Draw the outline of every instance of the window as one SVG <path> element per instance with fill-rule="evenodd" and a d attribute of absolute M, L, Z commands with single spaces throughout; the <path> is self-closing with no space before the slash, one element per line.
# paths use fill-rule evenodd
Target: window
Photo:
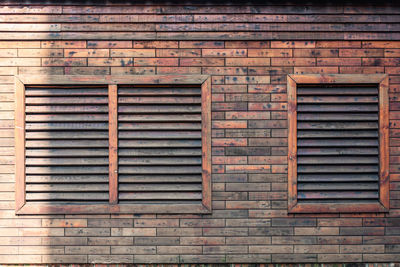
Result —
<path fill-rule="evenodd" d="M 383 212 L 389 209 L 389 128 L 388 81 L 387 75 L 288 75 L 288 117 L 289 121 L 288 164 L 288 185 L 289 193 L 288 200 L 289 212 L 298 213 L 355 212 Z"/>
<path fill-rule="evenodd" d="M 127 77 L 107 76 L 30 76 L 16 77 L 16 108 L 15 112 L 16 160 L 16 214 L 74 214 L 127 213 L 209 213 L 211 209 L 211 106 L 210 79 L 206 76 L 170 76 L 131 76 Z"/>

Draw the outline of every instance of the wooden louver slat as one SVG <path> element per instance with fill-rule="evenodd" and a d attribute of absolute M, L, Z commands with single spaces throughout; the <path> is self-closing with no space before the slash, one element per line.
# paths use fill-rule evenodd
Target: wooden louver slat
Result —
<path fill-rule="evenodd" d="M 26 202 L 38 204 L 43 203 L 65 203 L 72 204 L 107 203 L 109 198 L 108 179 L 108 86 L 95 86 L 54 85 L 50 86 L 25 86 L 26 98 L 26 145 Z"/>
<path fill-rule="evenodd" d="M 354 203 L 377 201 L 379 197 L 379 118 L 378 87 L 365 85 L 359 86 L 342 84 L 330 85 L 322 85 L 317 86 L 307 85 L 298 85 L 297 90 L 297 197 L 298 203 L 345 203 L 349 202 Z"/>
<path fill-rule="evenodd" d="M 135 86 L 125 85 L 118 87 L 118 156 L 119 182 L 118 195 L 119 203 L 145 204 L 164 203 L 202 203 L 202 157 L 201 86 Z"/>

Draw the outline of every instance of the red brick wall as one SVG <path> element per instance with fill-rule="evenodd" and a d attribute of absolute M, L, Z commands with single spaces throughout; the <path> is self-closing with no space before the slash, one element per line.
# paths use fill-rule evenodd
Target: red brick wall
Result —
<path fill-rule="evenodd" d="M 274 263 L 307 262 L 400 262 L 400 131 L 399 127 L 400 111 L 399 97 L 400 87 L 400 42 L 390 41 L 78 41 L 0 41 L 0 259 L 0 263 L 151 263 L 215 263 L 270 262 Z M 212 76 L 212 115 L 213 215 L 109 215 L 14 216 L 14 160 L 13 104 L 14 98 L 13 75 L 34 74 L 94 74 L 98 75 L 113 74 L 123 75 L 168 74 L 207 74 Z M 390 164 L 390 212 L 386 214 L 324 214 L 312 216 L 287 214 L 287 126 L 286 75 L 292 73 L 386 73 L 390 75 Z"/>

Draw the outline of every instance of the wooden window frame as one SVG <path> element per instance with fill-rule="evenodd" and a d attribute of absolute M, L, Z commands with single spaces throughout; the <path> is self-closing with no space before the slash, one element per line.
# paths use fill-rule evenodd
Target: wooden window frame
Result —
<path fill-rule="evenodd" d="M 287 78 L 288 110 L 288 121 L 289 125 L 288 140 L 288 213 L 344 213 L 375 212 L 388 212 L 389 208 L 389 99 L 388 95 L 389 79 L 387 75 L 383 74 L 370 74 L 366 75 L 350 74 L 334 74 L 320 75 L 314 74 L 296 75 L 290 74 Z M 379 164 L 380 168 L 379 173 L 379 201 L 370 204 L 350 203 L 346 204 L 336 203 L 317 204 L 305 203 L 298 203 L 297 198 L 297 84 L 375 84 L 379 85 Z"/>
<path fill-rule="evenodd" d="M 211 78 L 206 75 L 148 75 L 126 76 L 96 76 L 51 75 L 47 76 L 15 76 L 15 119 L 16 179 L 15 188 L 16 214 L 110 214 L 135 213 L 186 214 L 211 213 L 211 88 Z M 117 87 L 124 84 L 133 85 L 200 85 L 202 102 L 202 203 L 198 204 L 118 204 L 118 150 Z M 25 85 L 73 85 L 108 85 L 109 109 L 109 204 L 69 205 L 55 204 L 34 204 L 26 202 L 25 159 Z"/>

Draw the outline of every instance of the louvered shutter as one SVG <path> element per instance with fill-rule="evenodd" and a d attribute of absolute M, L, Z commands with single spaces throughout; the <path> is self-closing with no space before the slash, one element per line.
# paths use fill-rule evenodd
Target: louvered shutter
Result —
<path fill-rule="evenodd" d="M 108 202 L 108 103 L 107 86 L 75 86 L 71 85 L 65 86 L 54 85 L 54 86 L 25 86 L 26 140 L 26 203 L 66 203 L 91 204 Z"/>
<path fill-rule="evenodd" d="M 297 193 L 298 203 L 339 203 L 376 202 L 379 198 L 379 99 L 377 86 L 337 84 L 333 85 L 298 85 L 297 90 Z"/>
<path fill-rule="evenodd" d="M 118 132 L 119 142 L 118 146 L 119 170 L 119 203 L 123 204 L 130 203 L 143 203 L 147 204 L 162 203 L 202 203 L 202 132 L 201 115 L 202 109 L 201 86 L 118 86 Z"/>

